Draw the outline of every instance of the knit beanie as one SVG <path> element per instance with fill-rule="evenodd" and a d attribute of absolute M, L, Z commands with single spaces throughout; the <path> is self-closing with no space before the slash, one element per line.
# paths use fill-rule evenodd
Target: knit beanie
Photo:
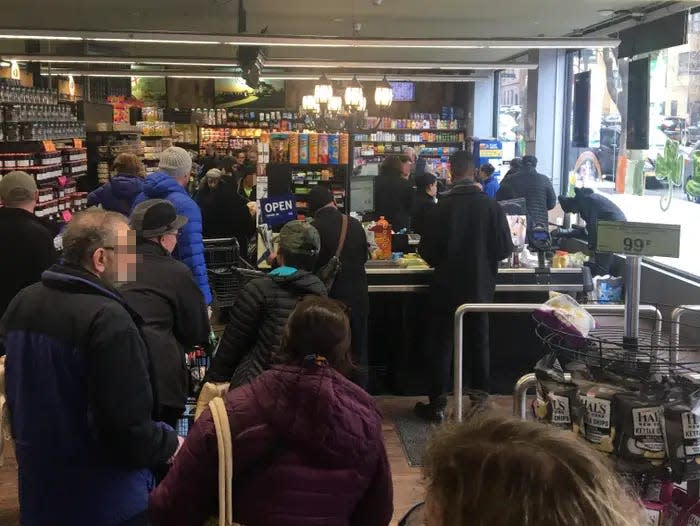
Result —
<path fill-rule="evenodd" d="M 192 167 L 192 159 L 190 155 L 185 149 L 178 147 L 169 147 L 161 153 L 160 158 L 159 169 L 168 173 L 173 176 L 184 175 L 189 175 Z"/>

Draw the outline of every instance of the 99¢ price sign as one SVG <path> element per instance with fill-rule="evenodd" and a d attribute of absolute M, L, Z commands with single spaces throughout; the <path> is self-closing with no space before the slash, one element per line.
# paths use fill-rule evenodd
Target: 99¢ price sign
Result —
<path fill-rule="evenodd" d="M 597 251 L 642 256 L 656 256 L 678 258 L 680 243 L 680 225 L 674 225 L 608 221 L 599 221 L 597 235 Z"/>

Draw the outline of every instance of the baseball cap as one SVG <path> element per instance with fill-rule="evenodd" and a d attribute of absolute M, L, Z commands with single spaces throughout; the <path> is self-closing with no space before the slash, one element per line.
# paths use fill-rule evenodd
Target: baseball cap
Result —
<path fill-rule="evenodd" d="M 1 178 L 0 183 L 0 200 L 4 206 L 11 207 L 23 203 L 34 200 L 36 195 L 37 187 L 36 183 L 33 177 L 24 171 L 12 171 Z"/>
<path fill-rule="evenodd" d="M 151 199 L 138 204 L 134 209 L 130 218 L 130 226 L 136 232 L 138 237 L 146 239 L 160 236 L 168 232 L 176 231 L 183 227 L 188 221 L 187 217 L 181 215 L 177 215 L 175 207 L 168 200 L 158 199 Z"/>
<path fill-rule="evenodd" d="M 304 221 L 294 220 L 284 225 L 280 231 L 279 240 L 279 248 L 290 253 L 315 255 L 319 252 L 321 243 L 318 231 L 309 223 Z"/>

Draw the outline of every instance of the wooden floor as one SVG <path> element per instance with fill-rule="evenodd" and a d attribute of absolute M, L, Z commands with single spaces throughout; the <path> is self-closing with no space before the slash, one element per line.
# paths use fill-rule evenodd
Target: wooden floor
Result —
<path fill-rule="evenodd" d="M 383 396 L 377 398 L 377 402 L 384 415 L 383 431 L 392 472 L 394 492 L 394 507 L 395 511 L 392 526 L 396 525 L 398 521 L 412 505 L 423 499 L 423 491 L 420 468 L 412 467 L 407 462 L 402 445 L 393 423 L 393 417 L 402 412 L 409 412 L 419 398 L 407 397 Z M 13 454 L 10 450 L 6 457 L 4 466 L 0 467 L 0 526 L 19 526 L 19 520 L 17 496 L 17 469 Z M 511 398 L 506 397 L 496 400 L 497 406 L 509 407 Z"/>

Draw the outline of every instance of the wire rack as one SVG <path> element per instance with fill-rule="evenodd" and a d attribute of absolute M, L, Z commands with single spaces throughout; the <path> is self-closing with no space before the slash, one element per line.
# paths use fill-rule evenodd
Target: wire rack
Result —
<path fill-rule="evenodd" d="M 649 318 L 641 318 L 639 336 L 636 341 L 625 338 L 623 315 L 605 316 L 605 324 L 594 329 L 584 338 L 564 329 L 553 327 L 540 319 L 535 312 L 533 316 L 536 327 L 536 333 L 546 350 L 567 361 L 580 361 L 592 370 L 599 371 L 609 376 L 634 379 L 644 382 L 660 381 L 665 377 L 687 373 L 700 372 L 700 344 L 685 344 L 677 347 L 672 344 L 671 337 L 672 322 L 661 323 L 659 328 L 654 320 Z M 696 326 L 683 324 L 683 328 L 695 330 L 695 334 L 700 334 Z"/>

